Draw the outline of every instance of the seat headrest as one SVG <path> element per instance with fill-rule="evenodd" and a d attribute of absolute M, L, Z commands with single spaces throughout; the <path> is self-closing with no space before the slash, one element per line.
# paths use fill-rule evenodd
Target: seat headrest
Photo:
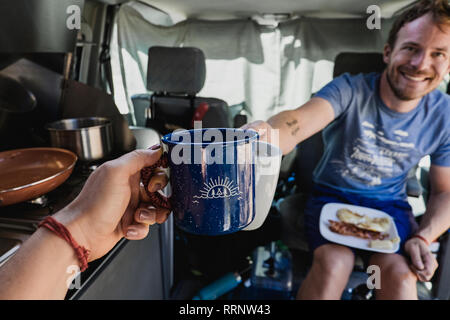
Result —
<path fill-rule="evenodd" d="M 202 89 L 205 81 L 206 73 L 205 58 L 204 54 L 200 49 L 191 47 L 167 47 L 155 46 L 148 49 L 147 89 L 154 92 L 164 92 L 173 93 L 194 95 Z"/>
<path fill-rule="evenodd" d="M 349 52 L 345 52 L 337 55 L 335 62 L 333 74 L 333 78 L 334 78 L 346 72 L 348 72 L 353 75 L 360 73 L 381 72 L 385 68 L 385 64 L 383 60 L 383 55 L 380 53 L 367 53 Z"/>

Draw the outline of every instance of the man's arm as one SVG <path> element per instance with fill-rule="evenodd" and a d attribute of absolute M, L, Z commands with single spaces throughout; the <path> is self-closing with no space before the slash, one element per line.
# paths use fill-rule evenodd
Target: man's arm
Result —
<path fill-rule="evenodd" d="M 445 167 L 433 165 L 430 168 L 430 173 L 431 192 L 426 212 L 422 219 L 419 229 L 417 233 L 427 239 L 430 243 L 436 239 L 450 227 L 450 167 Z"/>
<path fill-rule="evenodd" d="M 427 205 L 427 209 L 422 219 L 419 229 L 416 234 L 422 236 L 430 243 L 436 239 L 450 227 L 450 167 L 445 167 L 432 165 L 430 169 L 431 194 Z M 428 281 L 433 275 L 438 266 L 436 259 L 432 255 L 429 248 L 424 241 L 414 237 L 407 241 L 405 245 L 405 251 L 410 255 L 412 264 L 412 269 L 421 281 Z"/>
<path fill-rule="evenodd" d="M 269 142 L 276 144 L 280 147 L 284 155 L 293 150 L 297 144 L 313 135 L 321 130 L 334 120 L 334 111 L 330 103 L 323 98 L 315 97 L 296 109 L 281 112 L 271 117 L 266 123 L 261 121 L 256 121 L 242 127 L 244 129 L 253 129 L 257 130 L 261 129 L 269 131 L 273 128 L 278 130 L 278 141 L 274 141 L 270 140 L 271 132 L 266 133 Z"/>

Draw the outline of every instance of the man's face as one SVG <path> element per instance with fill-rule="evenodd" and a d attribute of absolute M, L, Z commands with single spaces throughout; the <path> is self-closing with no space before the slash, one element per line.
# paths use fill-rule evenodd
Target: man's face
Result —
<path fill-rule="evenodd" d="M 387 44 L 384 49 L 384 60 L 387 64 L 387 80 L 392 90 L 397 97 L 402 100 L 411 100 L 420 98 L 438 87 L 445 75 L 450 72 L 450 26 L 438 26 L 433 21 L 430 13 L 419 18 L 404 25 L 397 34 L 397 39 L 393 49 Z"/>

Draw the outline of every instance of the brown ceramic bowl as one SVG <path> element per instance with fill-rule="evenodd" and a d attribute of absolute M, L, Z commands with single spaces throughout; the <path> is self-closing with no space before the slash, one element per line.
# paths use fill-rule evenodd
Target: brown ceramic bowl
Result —
<path fill-rule="evenodd" d="M 69 177 L 73 170 L 78 157 L 72 152 L 64 149 L 56 148 L 25 148 L 0 152 L 0 206 L 5 206 L 33 199 L 43 195 L 51 191 L 63 183 Z"/>

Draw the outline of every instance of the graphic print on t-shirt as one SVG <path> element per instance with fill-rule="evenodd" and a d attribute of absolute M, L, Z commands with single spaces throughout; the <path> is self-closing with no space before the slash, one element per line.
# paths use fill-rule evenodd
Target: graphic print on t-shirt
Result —
<path fill-rule="evenodd" d="M 339 160 L 332 160 L 338 171 L 342 178 L 354 180 L 367 185 L 372 186 L 380 185 L 385 178 L 391 178 L 395 175 L 401 174 L 406 169 L 401 166 L 406 158 L 411 157 L 415 148 L 415 144 L 407 141 L 409 133 L 401 130 L 394 130 L 392 135 L 393 139 L 388 138 L 385 130 L 378 128 L 373 124 L 366 120 L 361 123 L 362 132 L 361 136 L 356 138 L 351 145 L 351 149 L 347 150 L 348 154 L 345 161 Z"/>

